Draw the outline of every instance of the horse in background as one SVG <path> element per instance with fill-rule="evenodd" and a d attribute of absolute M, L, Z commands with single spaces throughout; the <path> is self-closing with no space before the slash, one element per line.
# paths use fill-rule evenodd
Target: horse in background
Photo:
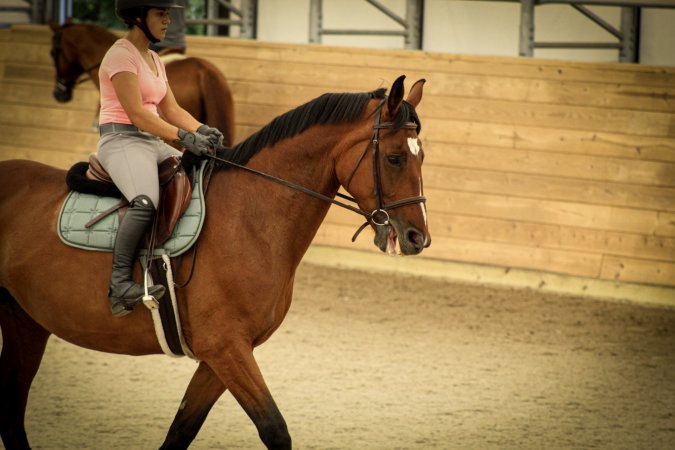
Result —
<path fill-rule="evenodd" d="M 234 144 L 235 134 L 234 105 L 231 91 L 226 79 L 216 66 L 202 58 L 195 57 L 177 58 L 165 63 L 168 81 L 178 103 L 194 117 L 201 122 L 217 128 L 224 134 L 224 145 L 229 146 Z M 68 20 L 62 25 L 52 23 L 48 24 L 53 32 L 51 54 L 56 71 L 56 84 L 53 94 L 58 102 L 67 102 L 72 99 L 73 91 L 82 75 L 88 75 L 99 90 L 98 70 L 105 54 L 110 47 L 119 37 L 104 27 L 93 24 L 76 24 Z"/>

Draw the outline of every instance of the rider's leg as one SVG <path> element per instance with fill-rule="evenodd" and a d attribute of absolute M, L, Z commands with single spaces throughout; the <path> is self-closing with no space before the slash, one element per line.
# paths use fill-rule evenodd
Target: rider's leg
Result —
<path fill-rule="evenodd" d="M 98 156 L 101 163 L 125 197 L 130 200 L 130 207 L 120 224 L 113 252 L 113 267 L 108 295 L 113 315 L 118 316 L 126 315 L 132 310 L 133 306 L 141 301 L 144 293 L 143 287 L 133 282 L 132 275 L 138 248 L 155 215 L 155 208 L 159 201 L 159 185 L 157 171 L 157 160 L 164 142 L 145 133 L 134 132 L 104 135 L 99 141 Z M 164 294 L 163 286 L 154 286 L 149 289 L 149 294 L 159 298 Z"/>
<path fill-rule="evenodd" d="M 155 215 L 155 208 L 152 202 L 147 196 L 142 195 L 133 199 L 127 212 L 121 222 L 118 230 L 113 252 L 112 272 L 110 281 L 109 298 L 113 315 L 120 316 L 128 314 L 136 304 L 140 303 L 145 293 L 144 287 L 134 282 L 132 278 L 134 264 L 139 246 L 149 227 L 152 223 Z M 148 294 L 158 299 L 164 295 L 165 288 L 160 285 L 148 287 Z"/>

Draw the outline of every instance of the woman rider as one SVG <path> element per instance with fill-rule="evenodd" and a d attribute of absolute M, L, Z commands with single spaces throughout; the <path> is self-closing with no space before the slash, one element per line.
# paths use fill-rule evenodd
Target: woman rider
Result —
<path fill-rule="evenodd" d="M 159 199 L 158 164 L 170 156 L 181 156 L 180 152 L 167 144 L 161 139 L 181 145 L 184 149 L 200 156 L 221 145 L 223 136 L 219 130 L 203 125 L 177 104 L 167 80 L 164 66 L 156 53 L 148 49 L 149 44 L 159 42 L 165 35 L 170 22 L 169 9 L 183 6 L 175 0 L 116 0 L 116 13 L 128 26 L 128 32 L 111 46 L 104 58 L 99 69 L 101 104 L 99 123 L 101 136 L 98 144 L 97 155 L 101 163 L 130 204 L 128 211 L 120 223 L 113 251 L 112 271 L 108 295 L 113 315 L 119 317 L 126 315 L 142 300 L 146 290 L 132 279 L 133 267 L 139 245 L 154 218 Z M 149 286 L 148 294 L 160 299 L 164 293 L 164 286 Z"/>

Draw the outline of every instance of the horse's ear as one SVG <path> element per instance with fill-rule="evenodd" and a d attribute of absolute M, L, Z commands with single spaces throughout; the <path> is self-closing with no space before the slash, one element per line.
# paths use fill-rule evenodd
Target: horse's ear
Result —
<path fill-rule="evenodd" d="M 405 75 L 400 75 L 393 84 L 391 88 L 387 101 L 388 112 L 391 117 L 395 116 L 397 112 L 401 102 L 403 100 L 404 88 L 404 83 Z"/>
<path fill-rule="evenodd" d="M 410 90 L 406 101 L 416 108 L 422 99 L 423 89 L 424 84 L 426 81 L 425 79 L 421 79 L 416 81 Z"/>
<path fill-rule="evenodd" d="M 57 32 L 59 28 L 59 26 L 57 23 L 50 19 L 48 22 L 48 24 L 50 28 L 53 32 Z"/>

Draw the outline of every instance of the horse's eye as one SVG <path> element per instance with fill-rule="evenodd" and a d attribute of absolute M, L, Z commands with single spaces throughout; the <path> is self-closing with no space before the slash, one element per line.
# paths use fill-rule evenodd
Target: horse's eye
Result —
<path fill-rule="evenodd" d="M 388 155 L 386 156 L 387 162 L 391 165 L 396 167 L 400 167 L 402 166 L 404 161 L 402 156 L 397 154 L 392 154 L 394 155 Z"/>

